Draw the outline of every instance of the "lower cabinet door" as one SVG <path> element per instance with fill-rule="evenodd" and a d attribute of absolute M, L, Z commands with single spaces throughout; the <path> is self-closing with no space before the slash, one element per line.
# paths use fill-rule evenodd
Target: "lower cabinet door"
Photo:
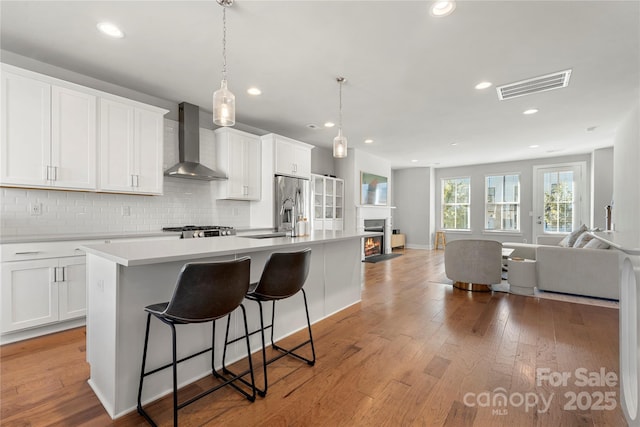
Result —
<path fill-rule="evenodd" d="M 9 332 L 50 323 L 58 321 L 58 285 L 55 281 L 56 268 L 58 267 L 58 259 L 40 260 L 2 263 L 2 274 L 1 293 L 2 297 L 1 306 L 2 311 L 1 316 L 2 321 L 1 332 Z"/>
<path fill-rule="evenodd" d="M 85 256 L 77 257 L 60 259 L 59 265 L 63 272 L 63 277 L 57 280 L 63 280 L 58 283 L 59 287 L 59 321 L 86 316 L 86 265 Z"/>

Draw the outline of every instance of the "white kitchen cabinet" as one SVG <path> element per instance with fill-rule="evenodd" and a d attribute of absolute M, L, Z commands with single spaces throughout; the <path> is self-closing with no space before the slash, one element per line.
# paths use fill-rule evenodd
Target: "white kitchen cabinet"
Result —
<path fill-rule="evenodd" d="M 79 240 L 24 243 L 9 243 L 0 245 L 1 272 L 0 281 L 0 341 L 3 344 L 83 325 L 85 321 L 87 299 L 85 253 L 80 249 L 82 245 L 178 239 L 176 233 L 167 233 L 166 235 L 92 240 Z"/>
<path fill-rule="evenodd" d="M 344 180 L 326 176 L 312 174 L 312 192 L 313 214 L 312 222 L 314 230 L 342 230 L 344 221 Z"/>
<path fill-rule="evenodd" d="M 260 137 L 234 129 L 226 128 L 215 129 L 216 161 L 216 167 L 219 172 L 223 172 L 228 176 L 228 180 L 218 181 L 218 199 L 252 200 L 257 201 L 261 199 L 261 186 L 262 180 L 261 173 L 261 158 L 262 154 Z"/>
<path fill-rule="evenodd" d="M 99 190 L 112 192 L 162 195 L 163 187 L 163 112 L 158 109 L 150 110 L 142 108 L 132 101 L 100 98 L 100 177 Z"/>
<path fill-rule="evenodd" d="M 2 267 L 2 333 L 10 332 L 56 322 L 86 316 L 85 256 L 64 258 L 44 259 L 4 263 Z"/>
<path fill-rule="evenodd" d="M 26 72 L 10 72 L 3 65 L 2 82 L 2 159 L 0 165 L 0 185 L 12 186 L 82 190 L 92 190 L 96 188 L 96 96 L 70 87 L 62 87 L 37 78 L 38 74 Z"/>
<path fill-rule="evenodd" d="M 274 141 L 274 155 L 275 173 L 279 175 L 283 175 L 303 178 L 307 179 L 311 179 L 311 150 L 314 146 L 278 135 L 273 135 Z"/>

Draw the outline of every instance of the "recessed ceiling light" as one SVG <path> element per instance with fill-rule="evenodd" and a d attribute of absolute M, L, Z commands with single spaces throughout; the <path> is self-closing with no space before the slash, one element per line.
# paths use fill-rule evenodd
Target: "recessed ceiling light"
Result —
<path fill-rule="evenodd" d="M 260 89 L 256 87 L 250 87 L 247 91 L 248 94 L 256 96 L 261 94 L 262 93 Z"/>
<path fill-rule="evenodd" d="M 533 149 L 538 148 L 539 148 L 539 145 L 535 144 L 531 145 L 529 145 L 529 148 Z"/>
<path fill-rule="evenodd" d="M 365 139 L 364 142 L 366 144 L 370 144 L 374 142 L 372 139 Z"/>
<path fill-rule="evenodd" d="M 475 89 L 482 90 L 482 89 L 486 89 L 492 86 L 492 83 L 490 82 L 485 81 L 478 83 L 475 87 Z"/>
<path fill-rule="evenodd" d="M 456 146 L 459 144 L 456 142 L 449 144 L 452 146 Z"/>
<path fill-rule="evenodd" d="M 529 109 L 524 111 L 523 114 L 526 115 L 531 115 L 536 113 L 540 110 L 534 108 L 533 109 Z"/>
<path fill-rule="evenodd" d="M 114 24 L 107 22 L 102 22 L 97 24 L 97 28 L 104 34 L 111 37 L 116 38 L 122 38 L 124 37 L 124 33 Z"/>
<path fill-rule="evenodd" d="M 411 161 L 412 163 L 416 163 L 419 161 L 416 159 L 412 159 Z"/>
<path fill-rule="evenodd" d="M 431 7 L 430 12 L 432 16 L 438 17 L 442 17 L 450 15 L 456 8 L 456 4 L 454 0 L 450 0 L 448 1 L 435 1 Z"/>
<path fill-rule="evenodd" d="M 334 127 L 335 125 L 335 123 L 331 122 L 325 122 L 324 125 L 325 127 L 330 128 Z"/>
<path fill-rule="evenodd" d="M 319 128 L 319 126 L 313 123 L 311 123 L 306 125 L 307 128 L 315 130 Z"/>

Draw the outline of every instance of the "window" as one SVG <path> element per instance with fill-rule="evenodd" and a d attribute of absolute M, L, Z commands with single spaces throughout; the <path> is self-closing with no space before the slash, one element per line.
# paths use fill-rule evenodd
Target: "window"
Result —
<path fill-rule="evenodd" d="M 574 173 L 570 170 L 560 171 L 546 172 L 544 175 L 544 232 L 572 232 L 574 223 L 574 214 L 573 210 L 574 204 Z"/>
<path fill-rule="evenodd" d="M 485 181 L 485 230 L 494 231 L 520 231 L 520 190 L 519 175 L 513 174 L 511 175 L 500 175 L 486 176 Z"/>
<path fill-rule="evenodd" d="M 464 177 L 462 178 L 456 178 L 442 179 L 441 183 L 442 193 L 442 207 L 441 228 L 445 229 L 460 230 L 470 230 L 470 177 Z"/>

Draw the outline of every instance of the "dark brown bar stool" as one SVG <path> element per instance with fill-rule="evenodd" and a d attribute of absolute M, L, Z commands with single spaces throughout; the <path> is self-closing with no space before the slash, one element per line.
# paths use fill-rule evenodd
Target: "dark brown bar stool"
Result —
<path fill-rule="evenodd" d="M 246 312 L 242 302 L 249 288 L 250 280 L 250 258 L 246 257 L 232 261 L 197 263 L 188 263 L 184 265 L 179 274 L 172 298 L 169 302 L 150 305 L 144 308 L 147 314 L 145 338 L 137 404 L 137 411 L 153 426 L 157 425 L 142 407 L 141 398 L 144 378 L 167 368 L 173 367 L 173 412 L 174 426 L 178 426 L 178 410 L 211 393 L 227 385 L 234 387 L 252 403 L 255 399 L 256 391 L 248 335 Z M 244 321 L 249 368 L 242 376 L 250 374 L 251 382 L 246 381 L 239 376 L 226 377 L 215 370 L 215 321 L 227 315 L 227 335 L 231 313 L 239 306 L 241 307 Z M 211 352 L 211 363 L 212 375 L 221 380 L 221 383 L 179 404 L 177 385 L 177 364 L 209 352 Z M 152 315 L 170 327 L 172 334 L 172 362 L 158 368 L 145 372 L 150 322 Z M 212 322 L 212 343 L 210 347 L 177 360 L 176 341 L 176 325 Z M 235 383 L 238 379 L 250 387 L 249 393 Z"/>
<path fill-rule="evenodd" d="M 308 248 L 299 252 L 285 253 L 272 253 L 266 263 L 259 282 L 252 284 L 246 296 L 247 299 L 257 302 L 259 307 L 260 321 L 260 328 L 247 335 L 253 335 L 260 332 L 262 340 L 262 351 L 264 378 L 264 389 L 256 388 L 257 392 L 262 398 L 266 395 L 268 386 L 267 373 L 267 365 L 287 355 L 291 356 L 305 362 L 310 366 L 314 366 L 316 358 L 306 295 L 303 287 L 308 275 L 312 249 Z M 274 343 L 274 331 L 275 307 L 276 301 L 294 296 L 301 290 L 304 302 L 309 339 L 290 349 L 284 349 Z M 266 354 L 265 329 L 271 329 L 271 346 L 281 353 L 267 361 Z M 271 324 L 265 326 L 263 316 L 262 302 L 272 301 L 272 311 Z M 223 372 L 231 375 L 235 375 L 225 367 L 226 346 L 247 337 L 243 336 L 229 341 L 228 334 L 225 338 L 225 353 L 223 353 Z M 311 347 L 312 358 L 308 359 L 294 352 L 308 343 Z M 246 380 L 240 379 L 247 384 Z"/>

